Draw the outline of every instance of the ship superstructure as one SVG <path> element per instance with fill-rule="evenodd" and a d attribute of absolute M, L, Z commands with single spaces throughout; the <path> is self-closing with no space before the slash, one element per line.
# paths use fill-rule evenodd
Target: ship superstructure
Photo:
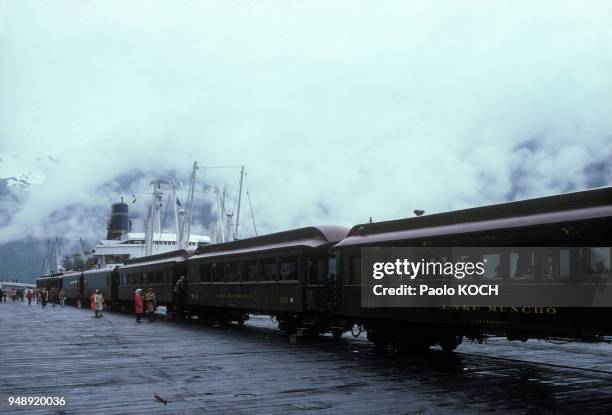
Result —
<path fill-rule="evenodd" d="M 121 264 L 130 259 L 145 256 L 146 252 L 146 237 L 144 232 L 127 232 L 118 239 L 102 240 L 95 245 L 93 256 L 97 258 L 100 267 L 106 267 L 115 264 Z M 151 243 L 151 254 L 155 254 L 173 251 L 177 249 L 176 233 L 158 233 L 152 234 Z M 201 244 L 207 244 L 211 242 L 211 238 L 206 235 L 190 235 L 188 245 L 189 249 L 194 249 Z"/>

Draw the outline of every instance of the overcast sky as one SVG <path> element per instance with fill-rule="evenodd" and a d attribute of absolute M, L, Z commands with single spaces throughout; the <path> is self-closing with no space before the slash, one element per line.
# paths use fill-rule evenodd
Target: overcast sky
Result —
<path fill-rule="evenodd" d="M 108 203 L 135 190 L 146 191 L 146 182 L 163 173 L 176 170 L 187 176 L 194 159 L 205 165 L 245 164 L 259 230 L 272 231 L 320 223 L 348 224 L 410 216 L 417 207 L 430 213 L 612 184 L 612 1 L 437 2 L 427 1 L 48 1 L 0 0 L 0 178 L 28 174 L 37 181 L 0 223 L 0 243 L 28 235 L 45 238 L 52 233 L 101 233 L 86 215 L 108 210 Z M 237 172 L 210 172 L 209 183 L 237 181 Z M 71 218 L 56 219 L 66 205 L 79 212 Z M 135 171 L 145 171 L 144 176 L 125 184 Z"/>

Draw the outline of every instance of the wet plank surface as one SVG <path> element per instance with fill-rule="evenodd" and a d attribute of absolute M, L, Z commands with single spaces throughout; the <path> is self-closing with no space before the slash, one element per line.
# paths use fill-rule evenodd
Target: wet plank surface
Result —
<path fill-rule="evenodd" d="M 339 342 L 325 336 L 290 344 L 287 337 L 276 331 L 267 317 L 255 317 L 242 328 L 235 326 L 220 327 L 180 321 L 137 324 L 131 315 L 108 313 L 99 319 L 92 318 L 92 312 L 67 306 L 63 309 L 9 302 L 0 304 L 0 395 L 3 399 L 0 408 L 4 413 L 129 414 L 162 413 L 224 414 L 249 413 L 414 413 L 425 414 L 486 412 L 511 413 L 612 413 L 612 346 L 583 344 L 555 345 L 534 342 L 525 344 L 494 340 L 485 345 L 463 344 L 455 354 L 446 355 L 436 349 L 424 355 L 408 356 L 376 351 L 368 342 L 345 335 Z M 68 404 L 61 408 L 8 408 L 6 396 L 31 396 L 64 396 Z"/>

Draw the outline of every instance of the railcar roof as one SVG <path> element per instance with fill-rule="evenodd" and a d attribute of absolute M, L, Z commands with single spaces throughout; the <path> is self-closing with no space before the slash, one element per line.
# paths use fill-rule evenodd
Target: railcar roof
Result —
<path fill-rule="evenodd" d="M 155 264 L 159 264 L 169 262 L 174 262 L 183 261 L 190 257 L 193 253 L 193 250 L 186 250 L 182 249 L 173 251 L 161 253 L 159 254 L 131 259 L 125 262 L 125 265 L 120 268 L 134 267 L 138 266 Z"/>
<path fill-rule="evenodd" d="M 55 278 L 62 278 L 66 276 L 70 276 L 74 274 L 80 274 L 80 272 L 72 271 L 68 271 L 70 272 L 60 273 L 55 273 L 50 275 L 46 275 L 36 278 L 36 280 L 48 279 Z"/>
<path fill-rule="evenodd" d="M 395 241 L 509 228 L 516 228 L 535 225 L 584 220 L 596 218 L 612 217 L 612 187 L 595 189 L 486 206 L 403 219 L 356 225 L 348 232 L 348 237 L 335 246 L 334 249 L 348 246 L 371 245 L 388 241 Z"/>
<path fill-rule="evenodd" d="M 314 248 L 335 243 L 345 238 L 348 232 L 348 228 L 331 225 L 306 227 L 239 240 L 229 242 L 207 245 L 198 247 L 191 259 L 251 252 L 257 251 L 257 252 L 288 248 L 309 247 Z"/>
<path fill-rule="evenodd" d="M 87 270 L 83 272 L 83 275 L 92 275 L 101 274 L 112 273 L 114 270 L 114 268 L 102 268 L 98 269 L 93 269 Z"/>
<path fill-rule="evenodd" d="M 64 273 L 57 275 L 57 276 L 62 278 L 67 277 L 79 275 L 81 274 L 81 272 L 75 271 L 72 271 Z"/>

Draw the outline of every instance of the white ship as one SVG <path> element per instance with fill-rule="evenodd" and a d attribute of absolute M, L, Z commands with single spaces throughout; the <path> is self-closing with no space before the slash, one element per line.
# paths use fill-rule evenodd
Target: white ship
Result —
<path fill-rule="evenodd" d="M 111 213 L 108 223 L 106 239 L 100 240 L 96 243 L 91 253 L 95 260 L 89 266 L 104 268 L 120 265 L 130 259 L 173 251 L 180 249 L 195 250 L 199 245 L 223 242 L 236 239 L 239 228 L 244 166 L 240 166 L 240 181 L 235 222 L 233 212 L 227 211 L 225 189 L 221 192 L 215 188 L 218 211 L 217 229 L 213 229 L 214 236 L 191 234 L 191 227 L 196 177 L 196 172 L 199 168 L 197 162 L 194 163 L 186 199 L 181 204 L 177 196 L 177 185 L 161 180 L 152 180 L 153 192 L 148 214 L 145 221 L 144 232 L 133 232 L 130 218 L 128 204 L 123 202 L 112 204 Z M 63 271 L 60 241 L 56 238 L 54 255 L 51 248 L 51 242 L 47 240 L 47 253 L 43 267 L 43 276 Z M 255 234 L 258 234 L 249 197 L 248 201 Z M 86 258 L 84 245 L 81 240 L 81 257 Z"/>
<path fill-rule="evenodd" d="M 112 205 L 111 215 L 107 227 L 107 239 L 99 241 L 96 245 L 92 254 L 97 259 L 97 263 L 100 268 L 122 264 L 129 259 L 146 256 L 182 249 L 196 249 L 198 245 L 211 243 L 211 238 L 206 235 L 191 235 L 191 226 L 196 172 L 199 166 L 194 162 L 186 203 L 184 205 L 179 202 L 174 185 L 162 180 L 155 180 L 150 183 L 153 187 L 152 199 L 145 225 L 145 233 L 131 233 L 131 222 L 128 215 L 128 205 L 122 201 Z M 169 227 L 172 232 L 163 232 L 165 224 L 162 219 L 162 210 L 164 219 L 168 211 L 171 207 L 173 226 Z"/>
<path fill-rule="evenodd" d="M 135 233 L 129 232 L 122 235 L 120 239 L 110 239 L 100 240 L 95 246 L 93 254 L 101 268 L 123 263 L 128 259 L 145 256 L 146 250 L 146 240 L 145 233 Z M 151 255 L 177 250 L 177 246 L 176 233 L 155 233 L 153 237 L 151 251 Z M 206 235 L 190 235 L 188 245 L 188 249 L 196 249 L 199 244 L 207 244 L 211 242 L 211 238 Z"/>

